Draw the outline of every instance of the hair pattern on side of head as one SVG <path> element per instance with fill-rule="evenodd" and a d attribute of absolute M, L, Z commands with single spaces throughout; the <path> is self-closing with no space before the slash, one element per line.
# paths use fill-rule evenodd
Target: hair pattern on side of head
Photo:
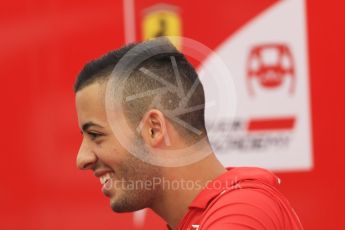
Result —
<path fill-rule="evenodd" d="M 194 68 L 183 55 L 171 44 L 167 38 L 162 37 L 135 44 L 131 44 L 114 51 L 112 51 L 98 59 L 89 62 L 83 69 L 79 75 L 75 84 L 75 92 L 79 91 L 84 87 L 97 81 L 107 79 L 110 75 L 114 76 L 112 72 L 119 60 L 128 59 L 127 63 L 134 63 L 135 68 L 131 68 L 131 64 L 123 66 L 124 70 L 131 69 L 131 73 L 127 77 L 122 93 L 122 102 L 126 118 L 127 118 L 131 127 L 136 129 L 143 117 L 149 109 L 158 109 L 170 120 L 179 133 L 185 137 L 186 142 L 195 142 L 206 136 L 206 132 L 204 114 L 205 99 L 203 87 Z M 186 96 L 193 87 L 193 92 L 186 101 Z M 119 78 L 123 77 L 123 74 L 116 73 L 114 77 Z M 199 109 L 188 111 L 188 108 L 194 108 L 197 107 Z M 155 46 L 155 54 L 150 48 Z M 137 64 L 136 60 L 145 60 Z M 138 97 L 137 95 L 147 95 Z"/>

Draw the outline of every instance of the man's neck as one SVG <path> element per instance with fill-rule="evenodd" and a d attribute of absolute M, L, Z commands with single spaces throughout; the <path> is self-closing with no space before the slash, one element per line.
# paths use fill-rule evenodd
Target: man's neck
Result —
<path fill-rule="evenodd" d="M 170 168 L 165 168 L 164 171 L 162 181 L 162 187 L 161 196 L 157 198 L 151 209 L 164 219 L 172 229 L 176 229 L 179 223 L 187 211 L 189 206 L 195 198 L 209 182 L 225 172 L 226 170 L 217 159 L 213 153 L 211 155 L 196 163 L 182 167 Z"/>

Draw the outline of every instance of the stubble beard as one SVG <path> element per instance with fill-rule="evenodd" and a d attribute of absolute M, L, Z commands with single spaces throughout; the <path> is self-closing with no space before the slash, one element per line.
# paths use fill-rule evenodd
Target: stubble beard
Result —
<path fill-rule="evenodd" d="M 142 154 L 148 155 L 149 151 L 143 142 L 141 138 L 138 137 L 133 144 L 133 149 L 130 151 L 135 153 L 133 154 L 128 152 L 127 159 L 123 161 L 118 170 L 118 174 L 122 177 L 117 179 L 123 180 L 123 188 L 117 191 L 114 198 L 110 200 L 112 210 L 119 213 L 136 211 L 145 208 L 149 208 L 153 206 L 161 190 L 159 185 L 153 187 L 131 186 L 129 186 L 139 180 L 139 184 L 146 181 L 152 181 L 156 178 L 161 177 L 160 168 L 143 161 L 139 158 L 133 155 L 139 154 L 144 155 Z"/>

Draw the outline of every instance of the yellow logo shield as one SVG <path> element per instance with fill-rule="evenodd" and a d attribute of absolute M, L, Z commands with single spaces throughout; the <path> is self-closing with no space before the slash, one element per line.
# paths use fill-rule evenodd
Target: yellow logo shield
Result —
<path fill-rule="evenodd" d="M 153 38 L 163 36 L 181 36 L 181 22 L 180 17 L 178 13 L 178 8 L 168 5 L 163 4 L 159 4 L 144 10 L 143 14 L 142 27 L 142 35 L 144 40 L 152 39 Z M 180 39 L 176 38 L 169 38 L 172 43 L 179 49 L 181 48 L 181 43 Z"/>

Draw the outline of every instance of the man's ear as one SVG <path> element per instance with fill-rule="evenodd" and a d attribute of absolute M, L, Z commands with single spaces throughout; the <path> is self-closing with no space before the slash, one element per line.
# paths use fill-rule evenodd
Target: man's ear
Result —
<path fill-rule="evenodd" d="M 154 148 L 161 147 L 163 147 L 163 145 L 170 145 L 170 141 L 168 137 L 168 132 L 167 128 L 166 123 L 167 122 L 165 117 L 161 111 L 154 109 L 152 109 L 148 111 L 144 117 L 141 122 L 141 135 L 146 144 Z"/>

